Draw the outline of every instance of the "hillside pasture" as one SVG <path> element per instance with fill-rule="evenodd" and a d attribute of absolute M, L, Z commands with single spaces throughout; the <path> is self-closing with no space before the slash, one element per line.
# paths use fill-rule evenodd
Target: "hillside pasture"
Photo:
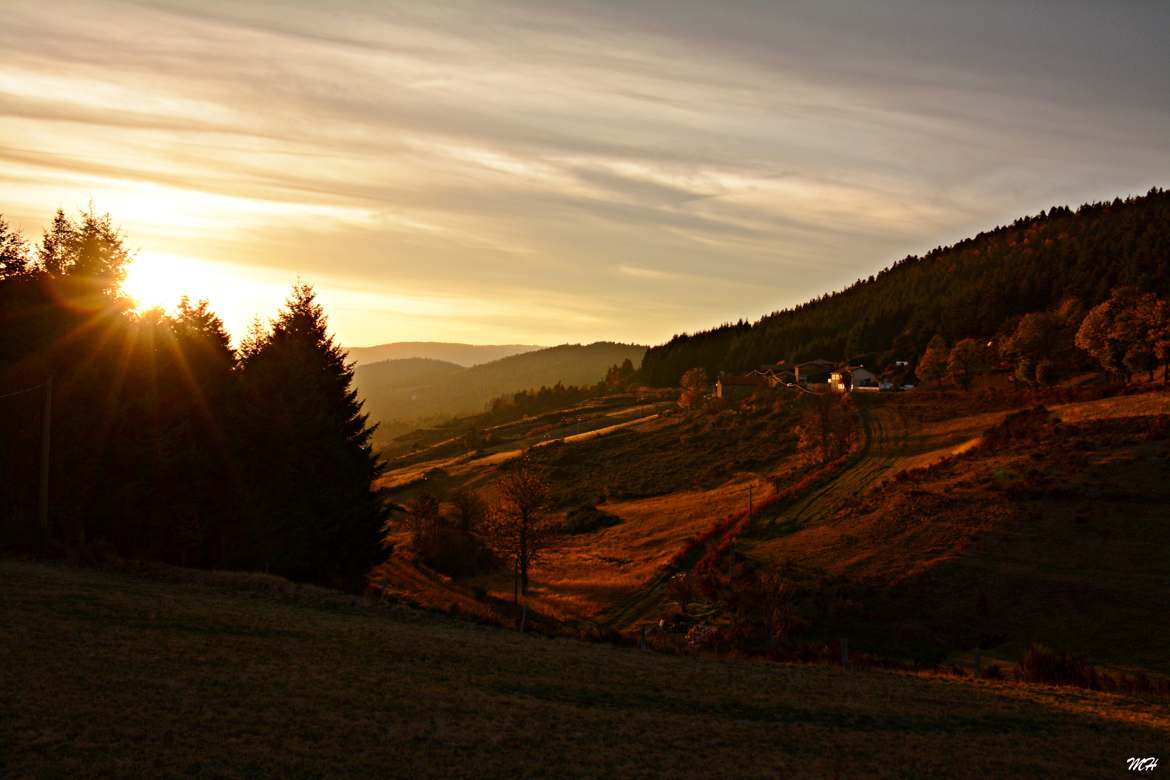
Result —
<path fill-rule="evenodd" d="M 0 678 L 0 772 L 7 776 L 304 777 L 398 776 L 403 777 L 791 777 L 1096 777 L 1123 773 L 1127 756 L 1160 755 L 1170 728 L 1170 709 L 1164 701 L 1082 690 L 965 678 L 666 656 L 613 646 L 548 639 L 470 624 L 411 609 L 362 607 L 354 600 L 313 598 L 290 584 L 283 595 L 232 588 L 232 579 L 183 572 L 163 581 L 3 559 L 0 563 L 0 648 L 6 671 Z"/>
<path fill-rule="evenodd" d="M 982 433 L 964 452 L 946 457 L 937 450 L 900 452 L 880 480 L 846 500 L 820 501 L 794 525 L 783 518 L 754 528 L 739 548 L 752 559 L 774 566 L 792 562 L 838 578 L 844 607 L 824 631 L 850 630 L 859 648 L 940 660 L 953 656 L 968 661 L 977 643 L 1004 660 L 1015 660 L 1030 641 L 1038 641 L 1120 671 L 1170 673 L 1170 634 L 1149 625 L 1148 616 L 1170 610 L 1170 592 L 1163 562 L 1170 551 L 1170 528 L 1164 508 L 1170 499 L 1170 394 L 1148 393 L 1053 406 L 1046 424 L 1005 445 L 985 442 Z M 913 444 L 931 446 L 951 435 L 960 440 L 986 424 L 999 425 L 1007 415 L 997 412 L 932 423 Z M 1140 642 L 1119 642 L 1136 623 L 1145 625 Z M 928 454 L 930 467 L 906 470 Z"/>

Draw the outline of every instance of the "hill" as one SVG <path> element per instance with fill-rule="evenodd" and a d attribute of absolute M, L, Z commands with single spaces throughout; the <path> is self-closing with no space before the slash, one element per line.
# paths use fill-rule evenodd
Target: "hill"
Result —
<path fill-rule="evenodd" d="M 359 392 L 366 402 L 366 410 L 373 420 L 385 423 L 417 423 L 424 420 L 481 412 L 491 400 L 505 394 L 561 383 L 565 385 L 593 385 L 602 380 L 610 367 L 629 359 L 636 365 L 641 361 L 646 347 L 605 342 L 587 345 L 565 345 L 532 351 L 461 369 L 452 364 L 435 361 L 387 361 L 356 366 L 355 379 Z"/>
<path fill-rule="evenodd" d="M 1124 772 L 1126 757 L 1159 755 L 1170 727 L 1170 708 L 1163 700 L 957 677 L 665 656 L 636 649 L 545 638 L 455 621 L 432 613 L 378 605 L 267 576 L 166 570 L 148 578 L 0 559 L 0 645 L 5 671 L 0 678 L 0 770 L 6 776 L 248 776 L 558 777 L 641 776 L 694 777 L 918 777 L 1099 776 Z"/>
<path fill-rule="evenodd" d="M 1170 634 L 1154 629 L 1149 616 L 1170 610 L 1170 588 L 1162 563 L 1170 550 L 1170 525 L 1163 509 L 1170 496 L 1166 475 L 1170 448 L 1170 395 L 1163 391 L 1072 401 L 1053 392 L 1046 406 L 1025 406 L 988 398 L 971 410 L 962 398 L 931 392 L 870 400 L 864 411 L 873 433 L 868 451 L 826 490 L 795 504 L 764 512 L 736 544 L 745 561 L 817 572 L 821 584 L 814 598 L 837 604 L 813 631 L 829 637 L 847 631 L 864 650 L 933 663 L 968 658 L 981 646 L 986 657 L 1017 660 L 1033 641 L 1110 669 L 1170 675 Z M 1139 644 L 1117 642 L 1132 624 L 1150 624 Z"/>
<path fill-rule="evenodd" d="M 1117 674 L 1170 675 L 1170 633 L 1148 629 L 1140 647 L 1115 641 L 1128 624 L 1145 624 L 1170 606 L 1162 562 L 1170 551 L 1170 526 L 1164 521 L 1170 442 L 1170 394 L 1157 384 L 1139 388 L 1095 386 L 965 393 L 920 391 L 859 397 L 848 403 L 857 419 L 847 456 L 826 468 L 805 433 L 814 396 L 787 389 L 730 407 L 718 403 L 680 413 L 670 400 L 595 399 L 589 404 L 497 427 L 473 448 L 458 438 L 394 459 L 384 482 L 395 502 L 408 503 L 424 489 L 444 499 L 464 487 L 490 498 L 501 467 L 523 453 L 545 467 L 553 490 L 552 523 L 559 526 L 580 507 L 594 507 L 617 521 L 586 533 L 560 535 L 543 553 L 534 571 L 530 603 L 538 614 L 565 624 L 630 632 L 682 610 L 735 638 L 736 603 L 755 603 L 755 595 L 736 589 L 762 574 L 781 573 L 792 597 L 788 642 L 816 647 L 846 635 L 856 652 L 915 663 L 973 668 L 974 649 L 981 646 L 983 658 L 1013 668 L 1031 642 L 1040 642 Z M 454 581 L 411 560 L 409 528 L 392 535 L 397 550 L 376 575 L 414 601 L 491 620 L 510 619 L 511 572 L 502 570 Z M 695 602 L 680 601 L 673 587 L 710 557 L 710 572 L 734 572 L 729 580 L 696 580 Z M 1015 416 L 1044 403 L 1046 423 L 1019 431 Z M 750 500 L 754 510 L 750 524 L 741 524 Z M 734 649 L 736 638 L 710 649 Z"/>
<path fill-rule="evenodd" d="M 350 359 L 360 364 L 366 364 L 389 360 L 397 360 L 418 358 L 442 361 L 468 367 L 489 362 L 522 353 L 537 350 L 543 348 L 536 345 L 477 345 L 458 343 L 434 342 L 396 342 L 366 347 L 350 347 L 346 349 Z"/>
<path fill-rule="evenodd" d="M 751 324 L 743 321 L 692 334 L 682 334 L 648 351 L 642 365 L 643 380 L 654 385 L 674 385 L 688 368 L 703 367 L 713 375 L 721 370 L 738 371 L 784 359 L 791 361 L 821 358 L 844 361 L 867 355 L 866 365 L 884 366 L 896 360 L 915 360 L 936 333 L 950 342 L 969 337 L 989 340 L 1018 315 L 1051 308 L 1069 296 L 1089 307 L 1105 300 L 1114 286 L 1131 285 L 1154 292 L 1170 286 L 1170 191 L 1152 189 L 1146 196 L 1084 205 L 1075 211 L 1059 206 L 921 256 L 909 256 L 847 288 L 790 309 L 770 314 Z"/>

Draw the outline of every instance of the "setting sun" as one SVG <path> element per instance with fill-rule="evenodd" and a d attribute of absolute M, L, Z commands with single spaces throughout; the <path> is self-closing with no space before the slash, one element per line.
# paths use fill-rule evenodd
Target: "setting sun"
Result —
<path fill-rule="evenodd" d="M 184 294 L 192 301 L 209 300 L 234 338 L 240 337 L 256 317 L 263 319 L 274 314 L 287 296 L 294 277 L 284 272 L 234 264 L 217 262 L 188 256 L 149 251 L 139 253 L 129 267 L 120 289 L 133 300 L 135 310 L 142 312 L 157 308 L 173 311 Z"/>
<path fill-rule="evenodd" d="M 183 295 L 190 295 L 194 279 L 189 267 L 190 261 L 185 258 L 152 253 L 139 255 L 130 266 L 121 288 L 133 301 L 137 310 L 141 312 L 156 308 L 172 309 Z"/>

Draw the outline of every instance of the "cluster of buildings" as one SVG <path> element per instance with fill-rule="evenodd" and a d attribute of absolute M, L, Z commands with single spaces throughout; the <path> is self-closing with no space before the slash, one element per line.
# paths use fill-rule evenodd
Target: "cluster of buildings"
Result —
<path fill-rule="evenodd" d="M 739 400 L 759 391 L 782 387 L 793 388 L 800 387 L 811 391 L 856 392 L 877 392 L 912 389 L 913 385 L 903 384 L 903 376 L 908 369 L 907 361 L 900 361 L 879 375 L 861 365 L 841 365 L 837 362 L 819 359 L 790 365 L 783 360 L 776 364 L 763 366 L 740 375 L 721 374 L 715 384 L 715 396 L 732 401 Z"/>

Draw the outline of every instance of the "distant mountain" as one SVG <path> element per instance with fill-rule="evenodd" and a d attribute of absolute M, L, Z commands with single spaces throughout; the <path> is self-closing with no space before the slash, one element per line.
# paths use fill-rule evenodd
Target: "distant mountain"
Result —
<path fill-rule="evenodd" d="M 422 359 L 391 360 L 358 365 L 355 374 L 356 387 L 365 401 L 365 409 L 373 421 L 388 423 L 407 423 L 448 416 L 481 412 L 492 399 L 505 394 L 562 383 L 566 385 L 592 385 L 601 381 L 610 367 L 628 359 L 638 366 L 646 350 L 645 346 L 598 342 L 590 345 L 565 345 L 526 352 L 475 366 L 464 368 L 451 362 Z"/>
<path fill-rule="evenodd" d="M 415 390 L 427 390 L 437 382 L 468 370 L 467 368 L 451 362 L 422 358 L 407 358 L 396 360 L 387 360 L 358 366 L 357 370 L 362 382 L 369 387 L 388 388 L 392 387 L 401 392 L 409 393 Z"/>
<path fill-rule="evenodd" d="M 382 361 L 421 358 L 448 362 L 464 367 L 468 367 L 490 362 L 514 355 L 541 349 L 542 347 L 535 345 L 477 345 L 458 343 L 434 342 L 396 342 L 366 347 L 348 347 L 347 351 L 351 360 L 361 364 L 368 364 Z"/>

